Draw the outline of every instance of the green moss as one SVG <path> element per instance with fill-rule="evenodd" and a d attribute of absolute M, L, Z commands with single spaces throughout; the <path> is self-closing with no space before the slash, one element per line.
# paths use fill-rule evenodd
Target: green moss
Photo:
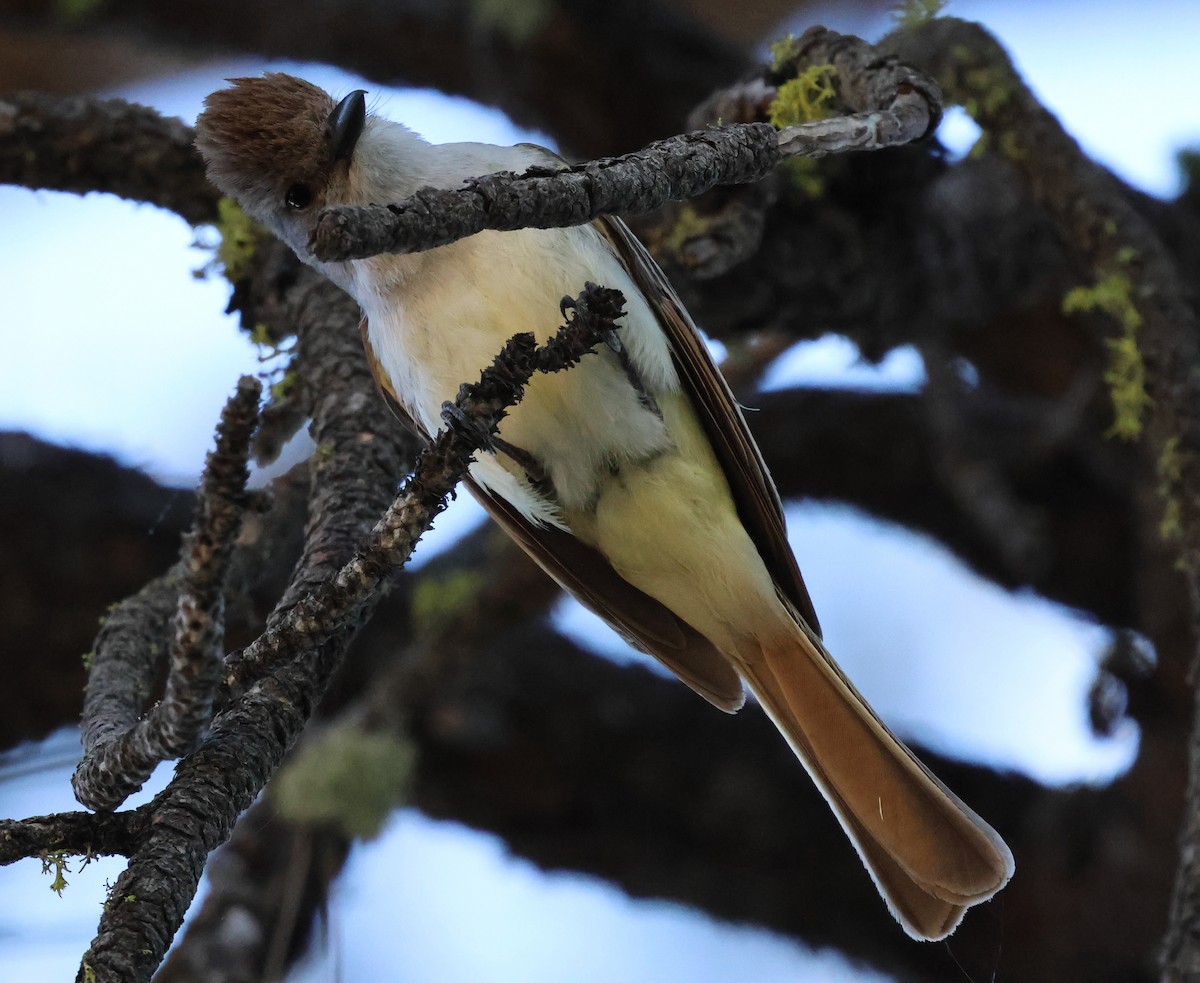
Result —
<path fill-rule="evenodd" d="M 90 672 L 94 663 L 95 655 L 95 651 L 89 651 L 82 655 L 81 660 L 84 670 Z"/>
<path fill-rule="evenodd" d="M 968 151 L 967 157 L 971 159 L 978 159 L 987 154 L 990 149 L 992 141 L 987 131 L 981 131 L 979 136 Z"/>
<path fill-rule="evenodd" d="M 415 630 L 419 633 L 434 631 L 457 618 L 471 606 L 485 582 L 483 575 L 473 570 L 462 570 L 440 579 L 425 576 L 418 581 L 413 590 L 411 606 L 411 615 Z"/>
<path fill-rule="evenodd" d="M 1177 484 L 1182 480 L 1183 468 L 1182 456 L 1179 449 L 1180 440 L 1178 436 L 1172 436 L 1166 440 L 1156 466 L 1157 473 L 1161 479 L 1172 485 Z"/>
<path fill-rule="evenodd" d="M 936 18 L 943 12 L 948 5 L 948 0 L 905 0 L 893 9 L 892 14 L 893 20 L 900 26 L 914 26 L 923 24 Z"/>
<path fill-rule="evenodd" d="M 996 152 L 1012 163 L 1019 164 L 1029 159 L 1029 151 L 1021 132 L 1006 124 L 1006 113 L 1018 92 L 1019 81 L 1003 63 L 990 60 L 988 50 L 978 51 L 964 45 L 958 45 L 951 49 L 951 57 L 938 79 L 944 90 L 947 102 L 959 105 L 981 128 L 982 134 L 970 151 L 970 156 L 977 157 L 989 152 Z M 1002 53 L 996 52 L 992 58 L 1002 58 Z"/>
<path fill-rule="evenodd" d="M 773 126 L 780 128 L 827 117 L 831 114 L 833 101 L 837 94 L 836 81 L 836 69 L 830 64 L 808 66 L 801 74 L 778 87 L 775 98 L 768 109 L 768 120 Z"/>
<path fill-rule="evenodd" d="M 1109 434 L 1130 441 L 1141 435 L 1143 415 L 1152 402 L 1145 389 L 1145 366 L 1136 336 L 1144 320 L 1133 302 L 1133 286 L 1128 274 L 1118 271 L 1105 276 L 1092 287 L 1077 287 L 1068 292 L 1063 301 L 1063 312 L 1102 311 L 1115 319 L 1121 327 L 1121 335 L 1106 340 L 1110 361 L 1104 373 L 1104 380 L 1109 386 L 1114 409 L 1114 420 Z"/>
<path fill-rule="evenodd" d="M 555 10 L 554 0 L 472 0 L 472 14 L 476 28 L 494 31 L 501 34 L 514 45 L 523 45 L 539 34 L 552 20 Z"/>
<path fill-rule="evenodd" d="M 1145 389 L 1145 366 L 1135 338 L 1123 337 L 1106 341 L 1109 352 L 1109 366 L 1102 377 L 1109 386 L 1114 410 L 1114 421 L 1108 434 L 1125 440 L 1134 440 L 1140 436 L 1142 429 L 1142 417 L 1152 402 Z"/>
<path fill-rule="evenodd" d="M 221 238 L 217 248 L 216 257 L 229 281 L 235 283 L 248 277 L 251 271 L 250 264 L 255 252 L 268 233 L 250 219 L 232 199 L 222 197 L 217 204 L 218 217 L 216 226 Z"/>
<path fill-rule="evenodd" d="M 343 723 L 332 728 L 307 746 L 278 776 L 270 789 L 273 804 L 282 816 L 295 824 L 334 827 L 350 838 L 368 840 L 376 836 L 395 808 L 406 800 L 415 764 L 415 751 L 411 744 L 389 735 L 365 732 L 357 723 Z"/>
<path fill-rule="evenodd" d="M 1171 542 L 1180 539 L 1183 533 L 1182 516 L 1182 509 L 1179 500 L 1173 496 L 1164 500 L 1163 512 L 1159 525 L 1159 532 L 1161 539 L 1165 542 Z"/>

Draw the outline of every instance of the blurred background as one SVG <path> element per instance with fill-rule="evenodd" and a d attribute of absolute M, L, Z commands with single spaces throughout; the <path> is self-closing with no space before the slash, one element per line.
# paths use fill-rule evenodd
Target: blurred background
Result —
<path fill-rule="evenodd" d="M 112 459 L 161 485 L 163 514 L 175 506 L 170 490 L 194 487 L 221 406 L 239 373 L 270 372 L 226 308 L 231 286 L 209 268 L 216 236 L 167 212 L 102 195 L 79 196 L 0 186 L 0 289 L 5 354 L 0 363 L 0 429 Z M 1092 614 L 983 577 L 931 536 L 888 523 L 846 502 L 801 500 L 788 505 L 789 530 L 833 653 L 885 719 L 902 735 L 946 757 L 1019 774 L 1049 788 L 1103 787 L 1128 770 L 1139 752 L 1139 730 L 1129 716 L 1098 734 L 1088 703 L 1115 633 Z M 376 841 L 356 847 L 334 892 L 324 935 L 293 979 L 601 981 L 868 980 L 892 978 L 763 928 L 725 922 L 671 901 L 633 899 L 603 880 L 572 872 L 546 872 L 511 853 L 499 837 L 404 808 Z M 1027 82 L 1089 153 L 1140 192 L 1167 201 L 1185 188 L 1176 152 L 1200 144 L 1200 108 L 1195 99 L 1194 58 L 1200 7 L 1166 2 L 1024 4 L 955 0 L 946 13 L 983 22 L 1005 45 Z M 571 153 L 620 152 L 666 130 L 604 148 L 609 131 L 515 125 L 501 109 L 429 88 L 390 86 L 327 64 L 259 55 L 233 38 L 184 46 L 167 30 L 139 29 L 137 16 L 108 29 L 48 27 L 21 5 L 0 4 L 0 92 L 24 88 L 115 96 L 150 105 L 191 125 L 205 96 L 229 78 L 269 69 L 299 74 L 337 94 L 365 87 L 374 111 L 403 121 L 432 141 L 538 142 Z M 61 898 L 33 860 L 0 870 L 0 975 L 21 980 L 69 979 L 94 932 L 105 885 L 122 866 L 104 858 L 71 873 Z M 35 688 L 56 690 L 43 716 L 12 728 L 8 743 L 53 730 L 39 743 L 19 743 L 0 758 L 0 815 L 18 817 L 73 808 L 68 779 L 79 750 L 68 707 L 80 698 L 75 675 L 36 680 L 36 653 L 9 647 L 18 626 L 0 624 L 0 662 Z M 871 362 L 845 335 L 831 334 L 791 345 L 762 378 L 763 393 L 807 387 L 917 394 L 928 384 L 924 358 L 913 344 L 896 345 Z M 724 4 L 676 0 L 681 15 L 761 58 L 770 39 L 817 23 L 875 40 L 892 27 L 885 4 Z M 563 600 L 552 609 L 555 628 L 584 647 L 621 662 L 640 658 L 577 604 Z M 475 504 L 460 498 L 418 550 L 418 568 L 483 521 Z M 939 136 L 952 160 L 967 154 L 979 131 L 962 111 L 951 111 Z M 134 584 L 115 584 L 111 595 L 80 598 L 80 620 L 94 619 Z M 10 470 L 34 446 L 11 434 L 1 447 Z M 397 37 L 392 75 L 405 75 L 405 41 Z M 15 548 L 21 532 L 7 527 L 0 552 Z M 157 516 L 146 515 L 145 534 L 162 539 Z M 139 801 L 170 778 L 163 767 Z M 605 109 L 606 126 L 619 128 L 620 113 Z M 176 545 L 160 542 L 164 566 Z M 286 459 L 304 456 L 302 437 Z"/>

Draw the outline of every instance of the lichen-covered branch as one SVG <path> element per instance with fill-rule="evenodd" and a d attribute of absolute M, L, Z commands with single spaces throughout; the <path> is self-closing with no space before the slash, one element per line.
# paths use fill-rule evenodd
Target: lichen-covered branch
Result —
<path fill-rule="evenodd" d="M 315 601 L 302 600 L 278 618 L 270 633 L 269 659 L 244 659 L 229 673 L 236 683 L 256 682 L 249 688 L 231 687 L 231 700 L 216 717 L 207 740 L 179 766 L 175 780 L 153 802 L 154 828 L 113 888 L 93 944 L 81 964 L 79 980 L 136 981 L 148 979 L 165 952 L 194 893 L 207 854 L 228 836 L 234 820 L 260 791 L 308 719 L 362 620 L 361 613 L 384 579 L 411 552 L 414 531 L 423 530 L 465 470 L 473 452 L 486 444 L 505 407 L 518 400 L 531 373 L 566 368 L 611 333 L 623 302 L 618 292 L 589 286 L 574 305 L 575 314 L 555 339 L 538 349 L 531 335 L 516 336 L 476 386 L 464 386 L 448 419 L 454 421 L 402 490 L 402 496 L 377 526 L 368 546 L 347 564 L 331 588 Z M 132 897 L 142 904 L 120 903 Z"/>
<path fill-rule="evenodd" d="M 1108 340 L 1112 361 L 1106 379 L 1113 388 L 1117 433 L 1135 439 L 1145 427 L 1150 451 L 1163 467 L 1164 535 L 1177 541 L 1181 566 L 1200 584 L 1200 372 L 1200 324 L 1175 262 L 1152 227 L 1133 205 L 1118 181 L 1104 168 L 1090 160 L 1053 115 L 1042 106 L 1017 73 L 1002 46 L 978 24 L 946 18 L 892 35 L 892 48 L 937 75 L 951 100 L 964 105 L 984 130 L 988 143 L 1027 183 L 1035 199 L 1057 223 L 1092 271 L 1091 293 L 1071 292 L 1062 299 L 1069 308 L 1100 310 L 1110 315 L 1119 330 Z"/>
<path fill-rule="evenodd" d="M 734 343 L 766 326 L 788 340 L 831 329 L 850 333 L 869 359 L 928 335 L 951 341 L 941 352 L 976 366 L 982 383 L 953 407 L 965 417 L 954 447 L 983 447 L 1008 491 L 1047 522 L 1043 557 L 1017 564 L 947 490 L 945 468 L 932 467 L 923 395 L 848 399 L 804 392 L 765 396 L 752 420 L 784 493 L 833 497 L 932 531 L 994 579 L 1086 606 L 1109 622 L 1141 625 L 1178 601 L 1178 582 L 1140 531 L 1145 476 L 1159 463 L 1165 488 L 1183 479 L 1188 445 L 1166 443 L 1147 473 L 1131 446 L 1100 441 L 1099 400 L 1080 416 L 1061 395 L 1070 384 L 1100 385 L 1093 357 L 1106 349 L 1092 328 L 1107 313 L 1121 324 L 1119 389 L 1133 396 L 1139 358 L 1152 387 L 1157 364 L 1143 345 L 1157 290 L 1140 247 L 1122 245 L 1080 282 L 1073 236 L 1061 236 L 1032 201 L 1062 220 L 1035 171 L 1058 161 L 1020 161 L 1022 120 L 1003 121 L 1006 95 L 982 59 L 942 78 L 980 116 L 993 154 L 958 162 L 914 149 L 886 155 L 849 155 L 821 163 L 824 192 L 804 199 L 783 180 L 711 195 L 725 203 L 745 191 L 761 195 L 733 265 L 709 264 L 711 289 L 678 283 L 700 321 Z M 749 737 L 762 718 L 725 719 L 661 679 L 589 661 L 524 613 L 500 632 L 477 637 L 472 659 L 454 658 L 450 645 L 430 653 L 386 694 L 409 720 L 420 752 L 415 802 L 424 810 L 493 829 L 534 860 L 606 876 L 635 893 L 686 899 L 726 917 L 762 923 L 860 954 L 906 979 L 944 979 L 955 972 L 944 949 L 890 946 L 883 926 L 840 917 L 868 891 L 849 851 L 815 828 L 801 855 L 794 832 L 808 816 L 790 794 L 795 762 Z M 970 976 L 1033 979 L 1144 980 L 1150 946 L 1165 920 L 1171 804 L 1183 771 L 1170 632 L 1158 632 L 1160 671 L 1133 697 L 1144 752 L 1114 789 L 1067 795 L 972 772 L 953 783 L 1011 836 L 1023 871 L 997 912 L 1004 946 L 955 937 L 955 957 L 971 951 Z M 86 970 L 137 978 L 137 948 L 170 937 L 207 855 L 299 731 L 354 629 L 369 612 L 371 601 L 326 643 L 296 656 L 227 705 L 208 741 L 179 767 L 177 784 L 155 804 L 144 850 L 112 897 Z M 390 433 L 358 351 L 353 305 L 279 257 L 248 272 L 235 300 L 258 291 L 260 307 L 247 323 L 303 321 L 288 426 L 312 412 L 317 434 L 304 556 L 270 626 L 279 628 L 299 601 L 343 566 L 392 496 L 409 447 Z M 1194 257 L 1195 203 L 1149 203 L 1120 188 L 1142 217 L 1181 233 L 1170 248 Z M 80 824 L 67 834 L 44 834 L 38 826 L 0 826 L 0 835 L 29 836 L 28 849 L 88 849 L 87 818 L 56 817 Z M 854 79 L 854 44 L 810 43 L 802 71 L 832 65 L 837 85 Z M 741 89 L 739 112 L 716 111 L 721 119 L 762 119 L 786 78 Z M 165 639 L 178 583 L 151 588 L 137 617 Z M 409 625 L 400 615 L 373 642 L 376 667 L 403 647 Z M 869 112 L 849 84 L 837 94 L 835 113 Z M 577 115 L 587 99 L 566 82 L 552 91 Z M 132 714 L 145 706 L 146 675 L 133 674 Z M 159 4 L 146 18 L 187 18 L 187 6 Z M 135 5 L 122 0 L 94 16 L 120 22 Z M 1092 313 L 1063 317 L 1060 303 L 1072 286 L 1080 309 Z M 275 581 L 254 603 L 268 606 L 284 589 Z M 300 548 L 295 520 L 285 542 L 289 560 Z M 680 801 L 707 805 L 682 815 Z M 41 637 L 24 648 L 41 656 Z M 627 116 L 610 112 L 619 133 Z"/>
<path fill-rule="evenodd" d="M 137 810 L 120 813 L 102 813 L 76 812 L 34 817 L 21 820 L 0 819 L 0 867 L 22 859 L 53 853 L 75 856 L 118 855 L 128 856 L 135 851 L 151 819 L 145 806 Z"/>
<path fill-rule="evenodd" d="M 321 215 L 310 242 L 315 255 L 328 261 L 362 258 L 385 252 L 417 251 L 444 245 L 486 229 L 509 230 L 527 227 L 547 228 L 582 224 L 605 212 L 643 212 L 676 198 L 686 198 L 719 184 L 752 181 L 767 173 L 781 158 L 776 132 L 765 124 L 749 124 L 675 137 L 654 144 L 639 153 L 572 166 L 535 168 L 519 176 L 503 173 L 478 177 L 455 191 L 424 189 L 402 203 L 331 207 Z"/>
<path fill-rule="evenodd" d="M 193 530 L 185 540 L 176 576 L 170 579 L 180 590 L 168 662 L 169 668 L 164 696 L 146 715 L 129 718 L 142 709 L 126 702 L 130 691 L 122 663 L 130 657 L 141 667 L 140 676 L 155 663 L 162 644 L 152 642 L 147 653 L 131 652 L 129 648 L 97 643 L 83 721 L 84 757 L 71 780 L 78 800 L 91 809 L 112 809 L 141 787 L 158 763 L 187 752 L 211 718 L 213 696 L 224 651 L 224 582 L 246 499 L 247 466 L 251 435 L 255 427 L 261 384 L 254 378 L 244 376 L 222 413 L 214 449 L 209 455 L 197 495 L 197 515 Z"/>
<path fill-rule="evenodd" d="M 643 213 L 670 202 L 694 197 L 717 186 L 752 183 L 768 175 L 783 159 L 897 147 L 925 137 L 935 129 L 942 113 L 937 82 L 894 60 L 879 59 L 866 43 L 818 28 L 802 37 L 792 63 L 825 55 L 839 60 L 846 103 L 858 112 L 798 121 L 779 130 L 765 123 L 741 123 L 719 126 L 658 141 L 638 153 L 573 165 L 534 168 L 521 175 L 502 173 L 474 178 L 459 190 L 423 190 L 404 202 L 328 208 L 320 217 L 310 242 L 315 255 L 326 262 L 359 259 L 385 252 L 411 252 L 440 246 L 486 229 L 547 228 L 582 224 L 606 213 Z"/>
<path fill-rule="evenodd" d="M 164 4 L 148 0 L 112 0 L 63 8 L 47 0 L 0 0 L 0 21 L 76 36 L 117 34 L 198 54 L 239 52 L 260 57 L 333 64 L 377 82 L 432 88 L 500 108 L 518 123 L 552 134 L 561 145 L 589 155 L 632 149 L 675 129 L 689 108 L 714 88 L 745 71 L 751 62 L 749 46 L 720 37 L 669 0 L 558 0 L 554 3 L 481 4 L 472 0 L 391 0 L 386 4 L 357 0 L 294 0 L 283 17 L 273 8 L 249 8 L 240 0 L 208 0 L 203 4 Z M 403 39 L 404 57 L 397 57 L 397 39 Z"/>
<path fill-rule="evenodd" d="M 80 96 L 65 97 L 33 92 L 0 94 L 0 183 L 83 194 L 100 191 L 170 209 L 194 225 L 215 221 L 218 194 L 205 177 L 203 165 L 192 146 L 193 130 L 178 119 L 166 117 L 151 108 L 116 99 L 104 100 Z"/>
<path fill-rule="evenodd" d="M 1089 159 L 1022 81 L 1000 44 L 980 25 L 954 19 L 939 19 L 892 36 L 893 49 L 936 74 L 949 98 L 963 105 L 982 127 L 989 145 L 1027 182 L 1036 201 L 1052 216 L 1090 270 L 1092 281 L 1064 296 L 1064 309 L 1103 311 L 1117 330 L 1106 339 L 1110 362 L 1104 378 L 1111 388 L 1114 411 L 1113 435 L 1144 440 L 1157 467 L 1162 508 L 1161 535 L 1173 545 L 1192 600 L 1193 645 L 1200 644 L 1200 370 L 1200 324 L 1194 302 L 1170 253 L 1112 175 Z M 1167 977 L 1187 978 L 1200 964 L 1200 935 L 1193 929 L 1200 921 L 1200 691 L 1193 739 L 1190 788 L 1179 871 L 1164 960 Z"/>

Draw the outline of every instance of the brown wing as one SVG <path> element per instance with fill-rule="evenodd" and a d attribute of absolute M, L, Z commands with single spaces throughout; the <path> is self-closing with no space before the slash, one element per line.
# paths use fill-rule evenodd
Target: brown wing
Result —
<path fill-rule="evenodd" d="M 359 327 L 361 341 L 368 365 L 377 388 L 385 403 L 395 416 L 411 431 L 418 435 L 427 443 L 431 442 L 431 436 L 416 420 L 399 398 L 370 343 L 368 330 L 369 322 L 365 314 L 361 317 Z"/>
<path fill-rule="evenodd" d="M 620 219 L 606 216 L 596 221 L 597 228 L 608 238 L 650 304 L 668 338 L 680 377 L 728 479 L 739 515 L 779 589 L 788 598 L 813 632 L 821 635 L 817 615 L 786 537 L 786 528 L 780 498 L 758 448 L 726 382 L 715 365 L 688 312 L 651 256 Z"/>
<path fill-rule="evenodd" d="M 621 578 L 601 554 L 562 530 L 535 525 L 502 498 L 484 489 L 468 476 L 463 482 L 490 515 L 538 565 L 573 596 L 605 620 L 634 645 L 656 657 L 690 687 L 723 711 L 734 712 L 744 704 L 742 681 L 725 657 L 706 639 L 668 609 Z M 383 398 L 401 421 L 428 440 L 429 436 L 418 426 L 397 395 L 371 347 L 365 316 L 360 323 L 360 332 L 369 367 Z"/>

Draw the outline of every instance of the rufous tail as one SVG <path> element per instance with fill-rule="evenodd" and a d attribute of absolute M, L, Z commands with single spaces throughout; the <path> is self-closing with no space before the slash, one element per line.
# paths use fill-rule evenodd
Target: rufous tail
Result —
<path fill-rule="evenodd" d="M 774 644 L 759 643 L 759 653 L 743 653 L 740 668 L 749 686 L 793 748 L 838 817 L 893 915 L 913 938 L 931 940 L 945 938 L 959 924 L 967 908 L 990 898 L 1006 884 L 1014 870 L 1013 856 L 999 835 L 927 770 L 905 746 L 891 734 L 841 672 L 821 644 L 796 625 L 796 637 Z"/>

